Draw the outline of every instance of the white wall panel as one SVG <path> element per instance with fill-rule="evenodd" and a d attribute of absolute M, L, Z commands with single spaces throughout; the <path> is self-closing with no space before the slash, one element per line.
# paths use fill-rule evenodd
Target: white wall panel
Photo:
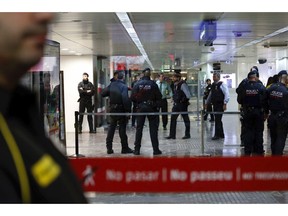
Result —
<path fill-rule="evenodd" d="M 79 110 L 79 103 L 77 102 L 79 95 L 77 87 L 79 82 L 82 81 L 82 74 L 86 71 L 89 75 L 89 79 L 93 84 L 93 67 L 92 56 L 61 56 L 60 61 L 60 67 L 64 72 L 64 89 L 65 111 L 65 122 L 66 132 L 74 132 L 74 122 L 75 117 L 74 112 Z M 84 116 L 83 123 L 83 132 L 89 131 L 88 123 L 87 120 L 87 116 Z"/>

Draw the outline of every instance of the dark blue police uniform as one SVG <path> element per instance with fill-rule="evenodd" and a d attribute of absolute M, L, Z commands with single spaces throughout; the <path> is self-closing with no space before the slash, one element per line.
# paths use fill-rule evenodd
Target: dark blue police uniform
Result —
<path fill-rule="evenodd" d="M 278 82 L 273 84 L 267 89 L 268 99 L 268 103 L 270 112 L 269 119 L 268 119 L 270 127 L 271 147 L 272 155 L 283 155 L 284 148 L 288 130 L 288 90 L 285 83 Z M 287 75 L 287 71 L 282 71 L 277 75 Z"/>
<path fill-rule="evenodd" d="M 131 97 L 132 101 L 137 104 L 137 112 L 140 113 L 159 112 L 159 107 L 162 97 L 162 95 L 156 83 L 150 79 L 150 76 L 143 76 L 141 80 L 136 83 L 132 90 Z M 139 156 L 140 152 L 141 144 L 143 128 L 145 121 L 146 116 L 149 121 L 149 129 L 153 150 L 153 154 L 156 155 L 163 153 L 159 149 L 158 133 L 159 121 L 159 115 L 140 115 L 136 117 L 137 126 L 136 127 L 136 135 L 134 145 L 135 145 L 134 154 Z M 144 71 L 145 72 L 146 68 Z"/>
<path fill-rule="evenodd" d="M 264 119 L 264 110 L 267 114 L 268 112 L 266 101 L 266 89 L 263 84 L 256 81 L 248 81 L 243 84 L 240 91 L 238 91 L 238 95 L 237 99 L 238 103 L 242 105 L 243 117 L 242 124 L 246 131 L 243 135 L 244 151 L 244 155 L 248 156 L 252 155 L 263 155 L 264 151 L 263 146 L 263 141 Z M 251 71 L 247 76 L 254 75 Z"/>
<path fill-rule="evenodd" d="M 110 85 L 101 92 L 101 96 L 104 97 L 109 96 L 110 98 L 110 113 L 123 113 L 127 112 L 127 113 L 131 112 L 131 101 L 128 95 L 128 88 L 126 84 L 118 77 L 118 80 L 116 80 L 110 83 Z M 121 151 L 122 154 L 128 153 L 132 153 L 133 151 L 129 148 L 128 144 L 128 140 L 126 132 L 127 118 L 126 116 L 122 115 L 117 116 L 115 115 L 111 115 L 111 119 L 106 140 L 107 153 L 110 154 L 114 153 L 112 146 L 114 136 L 117 124 L 119 124 L 119 134 L 121 141 L 122 150 Z"/>

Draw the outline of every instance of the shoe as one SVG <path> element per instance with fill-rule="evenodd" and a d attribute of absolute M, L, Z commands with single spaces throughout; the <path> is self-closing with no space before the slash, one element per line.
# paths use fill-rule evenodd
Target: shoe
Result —
<path fill-rule="evenodd" d="M 133 154 L 136 155 L 140 155 L 140 150 L 134 150 Z"/>
<path fill-rule="evenodd" d="M 215 136 L 211 138 L 213 139 L 211 140 L 217 140 L 221 138 L 217 136 Z"/>
<path fill-rule="evenodd" d="M 96 131 L 94 130 L 90 131 L 88 132 L 90 133 L 96 133 Z"/>
<path fill-rule="evenodd" d="M 158 150 L 156 151 L 155 152 L 154 150 L 153 155 L 161 155 L 162 153 L 162 151 Z"/>
<path fill-rule="evenodd" d="M 164 137 L 167 139 L 177 139 L 175 137 L 167 136 L 169 137 Z"/>
<path fill-rule="evenodd" d="M 164 125 L 163 130 L 167 130 L 167 129 Z"/>
<path fill-rule="evenodd" d="M 107 149 L 107 154 L 113 154 L 114 153 L 113 149 Z"/>
<path fill-rule="evenodd" d="M 192 137 L 189 135 L 187 136 L 186 134 L 183 138 L 182 136 L 182 139 L 188 139 Z"/>
<path fill-rule="evenodd" d="M 225 138 L 225 136 L 223 135 L 221 136 L 218 137 L 220 138 Z"/>
<path fill-rule="evenodd" d="M 127 149 L 122 149 L 121 152 L 123 154 L 127 154 L 135 152 L 131 149 L 129 148 L 125 148 Z"/>

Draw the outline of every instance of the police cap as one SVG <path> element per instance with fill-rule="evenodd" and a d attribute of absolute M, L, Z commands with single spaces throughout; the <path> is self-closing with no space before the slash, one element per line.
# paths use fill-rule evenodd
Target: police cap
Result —
<path fill-rule="evenodd" d="M 256 70 L 258 73 L 259 71 L 257 66 L 253 66 L 250 70 L 251 71 Z"/>
<path fill-rule="evenodd" d="M 283 75 L 287 75 L 287 71 L 285 70 L 281 70 L 278 74 L 279 78 L 280 77 Z"/>
<path fill-rule="evenodd" d="M 257 75 L 257 71 L 252 71 L 248 73 L 247 77 L 248 79 L 254 77 L 258 76 Z"/>
<path fill-rule="evenodd" d="M 151 72 L 151 69 L 149 68 L 145 68 L 142 72 L 142 73 Z"/>

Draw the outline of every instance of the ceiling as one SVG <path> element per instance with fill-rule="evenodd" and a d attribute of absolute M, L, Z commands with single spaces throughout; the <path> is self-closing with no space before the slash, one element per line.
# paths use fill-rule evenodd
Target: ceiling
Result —
<path fill-rule="evenodd" d="M 257 12 L 253 13 L 239 12 L 214 12 L 189 12 L 157 12 L 134 12 L 128 14 L 138 36 L 155 70 L 159 70 L 170 66 L 175 67 L 174 59 L 179 58 L 181 62 L 179 67 L 183 70 L 190 68 L 198 68 L 204 64 L 216 62 L 223 62 L 234 64 L 239 62 L 244 63 L 255 64 L 259 58 L 263 58 L 267 59 L 267 63 L 275 63 L 277 60 L 288 57 L 287 51 L 288 31 L 288 13 Z M 61 55 L 97 55 L 109 57 L 112 56 L 135 56 L 142 55 L 131 39 L 115 13 L 103 12 L 87 13 L 89 12 L 72 12 L 70 13 L 57 13 L 51 27 L 49 39 L 54 40 L 59 42 L 61 47 Z M 217 37 L 214 41 L 212 46 L 200 46 L 199 41 L 200 25 L 203 20 L 215 20 L 217 27 Z M 270 48 L 264 48 L 265 43 Z M 143 67 L 150 66 L 146 63 Z M 275 43 L 278 47 L 274 47 Z"/>

